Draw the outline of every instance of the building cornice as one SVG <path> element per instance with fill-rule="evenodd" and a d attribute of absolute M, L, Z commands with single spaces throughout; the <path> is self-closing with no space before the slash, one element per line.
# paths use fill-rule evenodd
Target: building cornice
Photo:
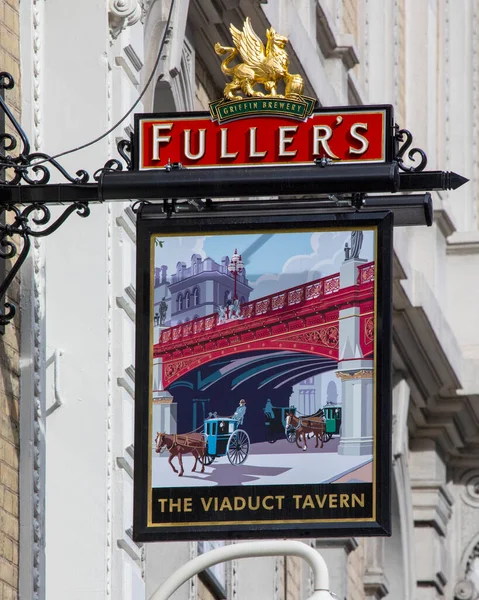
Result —
<path fill-rule="evenodd" d="M 455 232 L 447 238 L 447 244 L 446 251 L 447 255 L 462 255 L 479 254 L 479 231 L 470 231 L 468 232 Z"/>
<path fill-rule="evenodd" d="M 411 439 L 426 438 L 435 440 L 448 463 L 464 467 L 479 462 L 479 387 L 475 389 L 475 380 L 466 381 L 469 366 L 438 305 L 428 301 L 428 295 L 419 282 L 413 282 L 414 296 L 410 297 L 401 281 L 395 278 L 394 288 L 395 292 L 393 319 L 393 368 L 404 373 L 411 391 L 408 424 Z M 402 293 L 398 299 L 396 292 L 399 288 Z"/>

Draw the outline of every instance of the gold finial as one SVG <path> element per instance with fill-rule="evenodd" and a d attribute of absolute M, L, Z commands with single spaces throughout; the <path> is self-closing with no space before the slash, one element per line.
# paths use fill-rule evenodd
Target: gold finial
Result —
<path fill-rule="evenodd" d="M 225 47 L 216 42 L 214 51 L 218 54 L 227 54 L 221 65 L 222 72 L 231 77 L 232 81 L 224 87 L 224 97 L 228 100 L 243 99 L 242 95 L 236 93 L 241 92 L 248 97 L 274 97 L 298 99 L 302 95 L 304 87 L 303 79 L 300 75 L 288 73 L 289 59 L 285 47 L 289 38 L 277 33 L 272 27 L 266 30 L 267 43 L 265 48 L 261 40 L 254 31 L 249 17 L 247 17 L 241 32 L 231 24 L 230 29 L 235 47 Z M 227 66 L 239 54 L 244 62 L 231 67 Z M 284 95 L 278 94 L 277 86 L 282 80 L 286 86 Z M 263 84 L 266 94 L 254 89 L 256 84 Z"/>

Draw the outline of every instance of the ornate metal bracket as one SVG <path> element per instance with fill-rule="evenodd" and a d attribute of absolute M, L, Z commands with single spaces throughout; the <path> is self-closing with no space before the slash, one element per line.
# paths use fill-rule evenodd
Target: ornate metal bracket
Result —
<path fill-rule="evenodd" d="M 54 232 L 75 212 L 82 217 L 86 217 L 91 213 L 87 201 L 74 201 L 66 207 L 61 216 L 50 223 L 52 217 L 49 209 L 44 202 L 35 202 L 21 209 L 11 201 L 0 203 L 0 260 L 16 259 L 12 267 L 0 285 L 0 301 L 4 301 L 5 294 L 28 255 L 31 243 L 30 237 L 44 237 Z M 5 114 L 7 127 L 14 133 L 0 132 L 0 186 L 12 187 L 21 184 L 33 186 L 47 185 L 51 177 L 50 169 L 53 168 L 71 184 L 80 186 L 89 182 L 91 175 L 84 169 L 76 171 L 76 176 L 72 176 L 55 158 L 41 152 L 31 152 L 31 147 L 27 136 L 7 105 L 0 93 L 0 110 Z M 131 140 L 121 140 L 116 147 L 125 164 L 116 159 L 109 159 L 103 167 L 93 174 L 93 180 L 97 182 L 105 171 L 120 171 L 132 168 L 131 157 Z M 10 302 L 5 302 L 3 315 L 0 311 L 0 326 L 4 326 L 13 319 L 16 309 Z M 0 90 L 10 90 L 14 88 L 14 78 L 8 73 L 0 71 Z M 12 237 L 16 235 L 21 238 L 20 250 Z"/>
<path fill-rule="evenodd" d="M 408 159 L 414 162 L 419 156 L 420 160 L 418 164 L 414 164 L 410 166 L 405 165 L 403 157 L 411 146 L 413 141 L 413 137 L 410 131 L 406 129 L 399 129 L 399 125 L 395 125 L 395 136 L 397 144 L 396 156 L 395 158 L 401 170 L 405 172 L 420 172 L 424 170 L 427 164 L 427 158 L 426 154 L 422 149 L 416 148 L 411 148 L 407 155 Z"/>
<path fill-rule="evenodd" d="M 0 298 L 4 298 L 5 294 L 25 260 L 28 254 L 31 245 L 30 236 L 37 237 L 44 237 L 57 230 L 75 210 L 79 216 L 86 217 L 91 213 L 88 204 L 79 202 L 68 206 L 60 217 L 44 229 L 32 229 L 30 221 L 36 226 L 48 225 L 51 219 L 51 212 L 45 204 L 34 204 L 21 209 L 16 206 L 0 206 L 0 216 L 10 212 L 14 215 L 13 222 L 0 225 L 0 259 L 9 259 L 18 257 L 5 278 L 0 284 Z M 5 325 L 11 321 L 15 315 L 16 309 L 10 302 L 4 302 L 5 313 L 0 314 L 0 325 Z M 15 235 L 19 235 L 23 241 L 22 249 L 18 255 L 17 246 L 11 238 Z"/>

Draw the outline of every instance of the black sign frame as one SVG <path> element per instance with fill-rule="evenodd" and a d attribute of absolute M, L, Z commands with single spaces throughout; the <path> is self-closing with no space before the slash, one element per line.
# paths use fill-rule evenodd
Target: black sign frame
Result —
<path fill-rule="evenodd" d="M 136 542 L 188 540 L 294 538 L 365 536 L 390 535 L 391 417 L 392 296 L 392 244 L 393 216 L 391 212 L 324 215 L 300 211 L 293 216 L 279 213 L 233 215 L 187 214 L 168 218 L 152 205 L 145 205 L 139 212 L 137 221 L 136 354 L 135 450 L 134 489 L 134 538 Z M 182 488 L 151 488 L 150 459 L 152 452 L 151 411 L 150 393 L 153 319 L 152 308 L 152 236 L 232 232 L 290 231 L 294 230 L 313 231 L 327 229 L 374 228 L 376 232 L 375 348 L 374 353 L 375 388 L 374 475 L 372 484 L 331 483 L 311 485 L 309 491 L 324 503 L 325 493 L 335 497 L 329 511 L 317 509 L 305 511 L 305 507 L 295 508 L 290 502 L 273 520 L 268 510 L 266 523 L 264 518 L 240 521 L 237 514 L 221 521 L 211 521 L 211 514 L 200 510 L 200 497 L 217 497 L 220 504 L 225 497 L 241 497 L 262 498 L 261 486 Z M 190 510 L 178 520 L 153 521 L 151 514 L 158 498 L 158 489 L 162 490 L 160 496 L 176 502 L 186 497 L 191 498 Z M 365 492 L 362 505 L 351 518 L 351 512 L 343 511 L 344 517 L 330 518 L 336 511 L 339 494 L 359 494 Z M 273 486 L 289 501 L 297 490 L 297 486 Z M 374 498 L 369 507 L 366 500 L 370 497 Z M 342 486 L 334 491 L 330 486 Z"/>

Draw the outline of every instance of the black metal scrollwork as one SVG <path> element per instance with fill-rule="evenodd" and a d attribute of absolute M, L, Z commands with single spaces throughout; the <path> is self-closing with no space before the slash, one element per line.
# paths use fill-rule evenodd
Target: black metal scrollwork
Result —
<path fill-rule="evenodd" d="M 413 137 L 410 131 L 406 129 L 399 129 L 396 124 L 396 141 L 403 144 L 396 150 L 396 160 L 401 170 L 407 172 L 418 172 L 423 171 L 427 164 L 427 157 L 424 151 L 418 148 L 411 148 L 409 151 L 413 141 Z M 410 166 L 405 165 L 403 158 L 405 154 L 409 150 L 407 157 L 413 162 L 417 160 L 419 155 L 420 159 L 419 164 L 414 164 Z"/>
<path fill-rule="evenodd" d="M 47 184 L 51 179 L 50 168 L 54 167 L 66 180 L 73 184 L 86 184 L 90 179 L 89 173 L 83 169 L 76 171 L 76 177 L 71 175 L 56 159 L 42 152 L 31 152 L 30 141 L 0 94 L 0 109 L 4 112 L 16 134 L 6 133 L 0 133 L 0 185 L 16 185 L 23 182 L 30 185 Z M 123 159 L 128 170 L 132 168 L 131 157 L 131 140 L 121 140 L 117 145 L 118 152 Z M 103 167 L 94 173 L 94 179 L 98 180 L 101 173 L 106 170 L 123 170 L 124 166 L 118 159 L 109 159 Z M 8 72 L 0 72 L 0 89 L 9 90 L 13 89 L 15 85 L 13 77 Z"/>
<path fill-rule="evenodd" d="M 10 322 L 17 312 L 13 304 L 5 301 L 5 294 L 28 255 L 31 245 L 31 237 L 43 237 L 55 232 L 74 211 L 81 217 L 86 217 L 91 213 L 87 202 L 76 201 L 67 206 L 61 215 L 51 223 L 52 216 L 48 206 L 42 203 L 31 204 L 23 208 L 10 203 L 0 204 L 0 217 L 6 217 L 0 221 L 0 260 L 15 259 L 11 269 L 0 283 L 0 304 L 4 303 L 4 311 L 0 313 L 0 327 Z M 0 186 L 17 186 L 21 184 L 34 185 L 47 184 L 51 177 L 50 168 L 54 168 L 71 184 L 86 184 L 90 179 L 89 173 L 83 169 L 77 171 L 73 177 L 55 158 L 42 152 L 31 152 L 31 146 L 27 136 L 0 94 L 0 109 L 5 115 L 11 132 L 0 132 Z M 93 177 L 97 182 L 102 172 L 114 170 L 132 169 L 131 140 L 121 140 L 117 145 L 117 149 L 125 164 L 117 159 L 109 159 L 102 168 L 95 172 Z M 0 72 L 0 90 L 12 90 L 15 85 L 13 77 L 8 72 Z M 16 234 L 20 239 L 19 248 L 13 238 Z"/>
<path fill-rule="evenodd" d="M 15 262 L 5 278 L 0 284 L 0 299 L 3 299 L 7 290 L 27 257 L 31 245 L 30 236 L 37 237 L 44 237 L 56 231 L 66 220 L 69 216 L 75 212 L 82 217 L 86 217 L 91 213 L 88 204 L 77 202 L 68 206 L 61 215 L 50 225 L 51 213 L 48 207 L 43 204 L 32 204 L 22 209 L 12 205 L 0 206 L 0 217 L 4 213 L 13 213 L 13 219 L 10 223 L 0 224 L 0 259 L 12 259 L 18 256 Z M 0 326 L 5 325 L 11 321 L 15 315 L 17 309 L 10 303 L 5 301 L 4 312 L 0 314 Z M 18 235 L 24 241 L 19 255 L 16 244 L 13 240 L 13 235 Z"/>

